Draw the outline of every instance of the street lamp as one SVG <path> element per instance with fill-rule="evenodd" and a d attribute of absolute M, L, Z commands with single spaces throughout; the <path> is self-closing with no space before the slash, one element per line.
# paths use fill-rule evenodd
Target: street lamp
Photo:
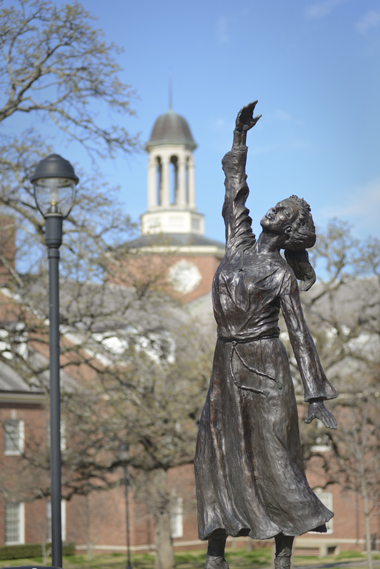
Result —
<path fill-rule="evenodd" d="M 62 242 L 62 227 L 63 219 L 68 216 L 73 206 L 75 195 L 75 187 L 79 180 L 71 164 L 60 156 L 56 154 L 52 154 L 38 163 L 31 179 L 34 187 L 34 195 L 37 207 L 45 219 L 45 242 L 48 249 L 49 269 L 49 323 L 50 375 L 50 448 L 52 531 L 52 565 L 56 567 L 62 567 L 61 501 L 61 455 L 60 432 L 60 364 L 59 323 L 59 248 Z"/>
<path fill-rule="evenodd" d="M 124 487 L 125 497 L 126 521 L 126 530 L 127 552 L 127 564 L 126 569 L 132 569 L 131 561 L 130 546 L 130 538 L 129 515 L 129 511 L 128 488 L 128 481 L 127 468 L 129 460 L 129 448 L 127 444 L 121 443 L 119 447 L 118 452 L 119 459 L 122 464 L 123 468 Z"/>

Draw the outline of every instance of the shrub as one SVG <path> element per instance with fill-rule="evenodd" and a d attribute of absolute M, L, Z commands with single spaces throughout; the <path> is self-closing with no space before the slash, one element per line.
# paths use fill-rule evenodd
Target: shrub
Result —
<path fill-rule="evenodd" d="M 0 546 L 0 560 L 19 559 L 29 558 L 40 557 L 42 553 L 42 544 L 20 544 L 18 545 L 10 545 Z M 75 543 L 63 543 L 63 555 L 75 555 Z"/>

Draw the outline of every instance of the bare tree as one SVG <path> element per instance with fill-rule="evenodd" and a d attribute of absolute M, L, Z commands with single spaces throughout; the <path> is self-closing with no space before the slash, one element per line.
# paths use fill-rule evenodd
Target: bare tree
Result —
<path fill-rule="evenodd" d="M 335 405 L 334 413 L 339 423 L 339 429 L 333 433 L 323 432 L 323 443 L 330 449 L 327 453 L 318 451 L 319 445 L 312 447 L 311 457 L 318 456 L 318 463 L 323 469 L 326 475 L 325 487 L 331 484 L 338 484 L 346 493 L 357 496 L 356 507 L 363 513 L 365 526 L 365 542 L 368 560 L 368 566 L 372 569 L 371 538 L 371 519 L 378 517 L 380 512 L 380 392 L 373 388 L 356 394 Z"/>
<path fill-rule="evenodd" d="M 355 401 L 352 406 L 345 405 L 339 409 L 340 432 L 334 435 L 332 443 L 334 458 L 326 467 L 327 472 L 336 476 L 343 488 L 359 495 L 361 499 L 365 523 L 365 541 L 369 568 L 372 569 L 371 537 L 370 520 L 380 514 L 380 406 L 379 393 L 372 393 L 370 398 L 361 398 Z"/>
<path fill-rule="evenodd" d="M 198 422 L 209 380 L 212 347 L 199 328 L 182 309 L 177 309 L 182 319 L 175 324 L 168 308 L 165 315 L 158 315 L 158 321 L 163 320 L 171 324 L 170 332 L 162 328 L 137 332 L 129 330 L 123 337 L 123 330 L 102 332 L 92 344 L 92 361 L 80 343 L 75 362 L 70 360 L 67 369 L 73 377 L 76 372 L 80 380 L 76 387 L 69 381 L 63 394 L 63 411 L 66 427 L 67 448 L 62 455 L 63 496 L 68 499 L 75 495 L 86 495 L 95 490 L 108 490 L 120 485 L 119 475 L 122 462 L 119 452 L 120 444 L 129 444 L 129 470 L 137 499 L 145 503 L 155 522 L 156 569 L 166 569 L 174 566 L 174 556 L 171 535 L 171 518 L 173 499 L 167 486 L 167 472 L 172 468 L 193 462 Z M 24 457 L 33 472 L 46 472 L 49 467 L 48 447 L 42 437 L 35 437 L 27 442 Z M 49 482 L 43 474 L 34 478 L 35 485 L 31 487 L 35 495 L 45 496 L 49 494 Z M 82 359 L 82 351 L 87 355 Z"/>
<path fill-rule="evenodd" d="M 338 483 L 345 491 L 355 493 L 360 497 L 365 521 L 365 538 L 369 566 L 372 567 L 371 549 L 370 518 L 380 514 L 380 460 L 380 408 L 379 403 L 380 373 L 380 241 L 371 237 L 362 242 L 352 237 L 350 225 L 333 219 L 324 231 L 319 232 L 317 244 L 312 254 L 314 263 L 322 276 L 309 293 L 303 293 L 302 299 L 307 321 L 327 375 L 341 395 L 332 405 L 340 427 L 333 433 L 319 424 L 320 428 L 301 422 L 301 432 L 305 459 L 311 466 L 316 455 L 326 474 L 325 486 Z M 293 374 L 298 379 L 296 363 L 292 358 Z"/>
<path fill-rule="evenodd" d="M 302 294 L 302 302 L 307 321 L 317 347 L 326 374 L 338 390 L 345 393 L 357 392 L 379 381 L 380 315 L 380 242 L 374 238 L 361 242 L 352 237 L 350 225 L 333 219 L 328 225 L 325 231 L 319 231 L 317 243 L 311 253 L 313 263 L 316 267 L 318 278 L 317 282 L 309 292 Z M 299 377 L 296 362 L 290 353 L 290 361 L 296 381 L 296 387 L 301 395 Z M 282 338 L 287 342 L 287 335 L 283 333 Z"/>
<path fill-rule="evenodd" d="M 16 0 L 14 6 L 0 9 L 0 81 L 3 94 L 0 98 L 0 123 L 15 127 L 14 117 L 23 116 L 29 128 L 11 135 L 2 132 L 0 136 L 0 212 L 3 216 L 0 226 L 0 262 L 3 287 L 0 299 L 0 316 L 3 340 L 0 344 L 0 360 L 13 368 L 30 388 L 47 389 L 48 359 L 48 319 L 47 284 L 43 221 L 36 210 L 29 177 L 37 161 L 52 149 L 40 124 L 60 129 L 66 141 L 82 145 L 94 159 L 91 175 L 78 171 L 81 180 L 76 206 L 64 225 L 65 234 L 61 254 L 62 299 L 61 330 L 61 354 L 63 405 L 70 443 L 63 455 L 63 476 L 66 496 L 109 488 L 116 480 L 109 476 L 119 465 L 116 450 L 121 441 L 131 444 L 131 466 L 137 471 L 166 471 L 174 465 L 191 461 L 199 409 L 198 391 L 204 389 L 205 373 L 179 381 L 178 368 L 181 357 L 178 340 L 174 349 L 166 330 L 158 329 L 157 319 L 162 319 L 160 287 L 162 276 L 148 270 L 128 270 L 128 260 L 133 254 L 121 245 L 129 236 L 131 225 L 118 205 L 117 194 L 103 183 L 96 168 L 95 159 L 138 150 L 139 140 L 125 128 L 120 117 L 133 115 L 134 91 L 119 80 L 120 69 L 114 58 L 120 49 L 103 41 L 102 32 L 92 27 L 91 17 L 77 1 L 60 7 L 47 0 Z M 48 449 L 42 432 L 27 442 L 25 474 L 28 478 L 29 498 L 48 496 Z M 116 121 L 102 122 L 102 109 L 107 110 L 107 118 L 116 112 Z M 173 349 L 176 353 L 175 362 L 169 359 Z M 202 367 L 199 358 L 191 368 Z M 169 356 L 159 355 L 168 350 Z M 161 519 L 157 513 L 158 527 Z"/>
<path fill-rule="evenodd" d="M 135 95 L 129 85 L 122 84 L 118 76 L 120 69 L 113 56 L 123 50 L 112 44 L 108 46 L 103 40 L 103 32 L 91 26 L 92 17 L 77 1 L 59 7 L 47 0 L 16 0 L 16 5 L 8 8 L 3 7 L 0 12 L 1 59 L 0 68 L 0 81 L 3 101 L 0 110 L 0 123 L 17 114 L 34 115 L 34 121 L 48 120 L 66 134 L 68 141 L 77 141 L 94 155 L 102 156 L 113 155 L 118 149 L 128 153 L 136 147 L 136 141 L 119 122 L 109 125 L 101 124 L 97 112 L 102 108 L 107 108 L 117 113 L 132 115 L 131 100 Z M 3 155 L 3 150 L 16 148 L 19 152 L 22 147 L 28 149 L 33 142 L 34 129 L 19 136 L 9 138 L 1 153 L 1 163 L 11 169 L 17 167 L 12 158 L 12 150 Z"/>

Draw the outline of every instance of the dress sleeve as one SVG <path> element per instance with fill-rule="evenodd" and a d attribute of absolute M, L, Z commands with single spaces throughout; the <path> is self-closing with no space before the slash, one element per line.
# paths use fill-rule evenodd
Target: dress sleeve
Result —
<path fill-rule="evenodd" d="M 281 307 L 287 327 L 291 344 L 297 361 L 304 388 L 304 397 L 305 401 L 316 398 L 333 399 L 339 396 L 337 392 L 328 381 L 323 370 L 314 342 L 306 323 L 303 312 L 300 299 L 298 285 L 294 274 L 290 274 L 285 277 L 286 283 L 283 287 L 280 296 Z"/>
<path fill-rule="evenodd" d="M 222 213 L 225 222 L 226 234 L 226 243 L 227 255 L 231 250 L 235 250 L 252 246 L 256 240 L 251 227 L 252 220 L 249 214 L 249 210 L 245 207 L 245 203 L 249 194 L 249 189 L 246 182 L 247 177 L 245 171 L 247 152 L 247 146 L 240 146 L 233 149 L 225 155 L 222 161 L 223 169 L 225 173 L 225 198 Z"/>

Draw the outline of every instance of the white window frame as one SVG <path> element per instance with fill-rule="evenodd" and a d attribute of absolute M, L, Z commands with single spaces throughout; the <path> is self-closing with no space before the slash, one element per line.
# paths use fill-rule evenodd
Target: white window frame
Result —
<path fill-rule="evenodd" d="M 65 422 L 61 418 L 60 427 L 60 448 L 61 452 L 65 452 L 67 448 L 66 443 L 66 426 Z M 49 448 L 50 446 L 50 421 L 48 420 L 46 424 L 46 430 L 47 444 Z"/>
<path fill-rule="evenodd" d="M 171 533 L 171 538 L 178 538 L 183 537 L 183 498 L 174 496 L 170 499 L 172 500 L 170 517 Z"/>
<path fill-rule="evenodd" d="M 312 452 L 327 452 L 331 450 L 331 447 L 330 442 L 327 436 L 328 435 L 323 434 L 317 437 L 316 438 L 315 445 L 312 446 L 311 449 Z M 317 429 L 322 430 L 323 426 L 321 422 L 317 422 Z"/>
<path fill-rule="evenodd" d="M 24 450 L 24 444 L 25 434 L 24 421 L 20 419 L 15 419 L 6 419 L 4 422 L 4 455 L 9 456 L 18 456 L 22 454 Z M 18 423 L 18 428 L 17 441 L 12 439 L 13 444 L 18 442 L 18 448 L 11 450 L 6 450 L 6 445 L 7 437 L 12 437 L 8 432 L 7 434 L 6 424 L 11 422 L 14 423 Z"/>
<path fill-rule="evenodd" d="M 47 532 L 47 541 L 50 542 L 52 541 L 52 522 L 51 515 L 52 517 L 51 501 L 46 501 L 46 510 Z M 61 502 L 61 531 L 62 541 L 65 542 L 66 540 L 66 500 L 63 499 Z"/>
<path fill-rule="evenodd" d="M 328 452 L 331 450 L 331 446 L 327 444 L 324 444 L 324 442 L 322 438 L 321 437 L 317 437 L 316 442 L 316 444 L 311 447 L 311 451 L 314 452 Z"/>
<path fill-rule="evenodd" d="M 61 452 L 67 451 L 66 450 L 66 425 L 64 421 L 64 420 L 61 419 L 60 426 L 60 442 Z"/>
<path fill-rule="evenodd" d="M 66 540 L 66 500 L 63 499 L 61 502 L 61 528 L 62 542 L 65 542 Z"/>
<path fill-rule="evenodd" d="M 16 545 L 25 544 L 25 507 L 24 503 L 17 503 L 19 504 L 9 503 L 11 504 L 5 504 L 5 509 L 6 510 L 7 505 L 17 505 L 19 512 L 19 541 L 9 541 L 5 539 L 5 545 Z M 6 514 L 5 510 L 5 536 L 6 536 L 6 523 L 7 519 Z"/>
<path fill-rule="evenodd" d="M 326 492 L 318 490 L 317 489 L 316 494 L 316 495 L 319 499 L 329 510 L 333 511 L 333 494 L 330 492 Z M 327 534 L 332 534 L 333 532 L 333 518 L 326 522 Z M 318 532 L 309 532 L 312 533 L 320 533 Z"/>

